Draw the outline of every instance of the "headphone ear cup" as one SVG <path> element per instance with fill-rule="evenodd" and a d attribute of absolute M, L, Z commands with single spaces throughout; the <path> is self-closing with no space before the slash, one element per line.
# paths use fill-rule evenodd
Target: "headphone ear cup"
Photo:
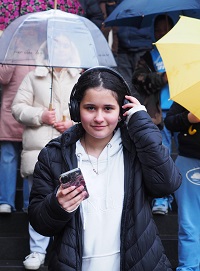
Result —
<path fill-rule="evenodd" d="M 75 122 L 80 122 L 80 111 L 78 103 L 76 100 L 70 100 L 69 106 L 69 110 L 71 118 L 71 120 L 73 120 Z"/>

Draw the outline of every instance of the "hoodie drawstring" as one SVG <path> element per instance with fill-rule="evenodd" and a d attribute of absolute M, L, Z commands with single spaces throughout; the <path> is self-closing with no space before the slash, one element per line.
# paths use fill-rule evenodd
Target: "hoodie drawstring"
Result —
<path fill-rule="evenodd" d="M 109 164 L 110 159 L 109 154 L 109 148 L 113 147 L 112 146 L 111 143 L 108 143 L 107 146 L 107 165 L 106 163 L 107 171 L 107 180 L 106 184 L 107 182 L 106 191 L 106 209 L 108 209 L 109 193 L 109 189 L 111 174 Z"/>

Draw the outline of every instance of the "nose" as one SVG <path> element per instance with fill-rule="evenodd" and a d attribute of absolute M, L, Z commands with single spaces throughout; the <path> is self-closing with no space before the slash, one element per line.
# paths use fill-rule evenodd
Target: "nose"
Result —
<path fill-rule="evenodd" d="M 103 122 L 104 118 L 103 116 L 103 112 L 100 110 L 99 109 L 96 113 L 95 117 L 94 118 L 95 121 L 98 122 Z"/>

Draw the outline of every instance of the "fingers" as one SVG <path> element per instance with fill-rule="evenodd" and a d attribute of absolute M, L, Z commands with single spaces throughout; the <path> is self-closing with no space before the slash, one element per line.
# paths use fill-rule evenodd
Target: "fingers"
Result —
<path fill-rule="evenodd" d="M 63 121 L 55 122 L 53 125 L 53 127 L 59 131 L 61 133 L 62 133 L 66 130 L 70 128 L 73 124 L 71 120 L 65 120 L 67 121 Z"/>
<path fill-rule="evenodd" d="M 127 100 L 130 102 L 125 104 L 121 107 L 126 110 L 126 112 L 122 115 L 126 117 L 128 114 L 127 110 L 128 111 L 130 109 L 136 106 L 141 105 L 140 103 L 135 97 L 131 96 L 125 95 L 126 100 Z"/>
<path fill-rule="evenodd" d="M 48 116 L 50 124 L 51 125 L 55 123 L 56 119 L 56 115 L 55 111 L 48 111 Z"/>
<path fill-rule="evenodd" d="M 72 186 L 71 186 L 67 188 L 62 188 L 62 186 L 60 186 L 60 187 L 57 194 L 57 198 L 59 203 L 63 209 L 69 212 L 70 212 L 76 209 L 84 199 L 87 193 L 86 192 L 84 189 L 84 186 L 78 186 L 80 187 Z"/>
<path fill-rule="evenodd" d="M 55 123 L 56 119 L 56 117 L 55 110 L 50 111 L 48 110 L 44 110 L 44 112 L 42 114 L 42 122 L 46 124 L 53 125 Z"/>
<path fill-rule="evenodd" d="M 188 115 L 188 119 L 190 122 L 191 123 L 196 123 L 200 122 L 200 119 L 193 114 L 194 113 L 189 112 Z"/>
<path fill-rule="evenodd" d="M 66 130 L 65 123 L 63 122 L 56 122 L 53 124 L 53 128 L 54 128 L 61 133 L 62 133 Z"/>
<path fill-rule="evenodd" d="M 125 98 L 131 102 L 129 103 L 132 103 L 136 105 L 140 105 L 140 103 L 135 97 L 131 96 L 125 95 Z"/>

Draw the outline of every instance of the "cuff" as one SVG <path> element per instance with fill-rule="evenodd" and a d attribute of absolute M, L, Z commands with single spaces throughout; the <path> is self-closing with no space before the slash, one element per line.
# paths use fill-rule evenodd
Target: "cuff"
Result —
<path fill-rule="evenodd" d="M 147 111 L 144 105 L 138 105 L 136 106 L 135 106 L 129 110 L 127 111 L 128 115 L 125 122 L 126 122 L 127 125 L 130 119 L 133 114 L 139 111 L 146 111 L 147 113 Z"/>

